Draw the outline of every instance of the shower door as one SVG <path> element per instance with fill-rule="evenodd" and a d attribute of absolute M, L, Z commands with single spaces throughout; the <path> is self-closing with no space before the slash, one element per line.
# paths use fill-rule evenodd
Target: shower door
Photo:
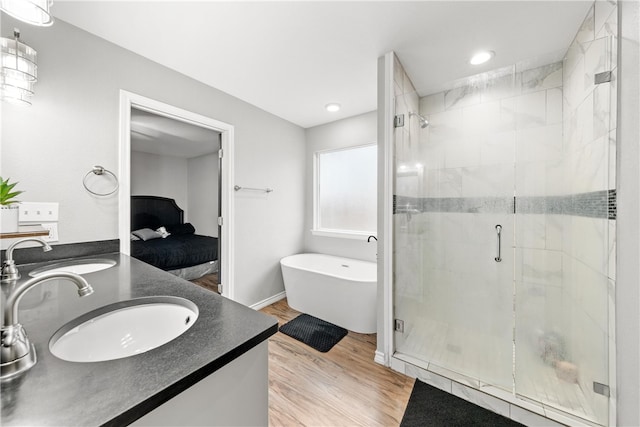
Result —
<path fill-rule="evenodd" d="M 607 70 L 610 40 L 605 37 L 571 49 L 565 60 L 533 68 L 507 67 L 453 82 L 450 89 L 418 99 L 419 111 L 431 124 L 423 129 L 408 115 L 409 122 L 395 134 L 394 230 L 393 234 L 395 357 L 478 388 L 492 386 L 505 390 L 514 398 L 536 402 L 566 415 L 607 426 L 609 414 L 609 386 L 610 311 L 614 284 L 611 268 L 615 247 L 615 127 L 615 98 L 609 83 L 592 77 Z M 396 95 L 396 112 L 411 111 L 414 95 L 406 85 Z"/>
<path fill-rule="evenodd" d="M 480 91 L 487 81 L 470 80 L 450 91 L 422 99 L 420 113 L 428 116 L 429 126 L 423 129 L 415 126 L 412 116 L 404 138 L 396 138 L 396 168 L 394 229 L 395 315 L 404 329 L 395 333 L 395 352 L 427 364 L 430 370 L 461 374 L 479 385 L 479 380 L 509 390 L 513 387 L 513 273 L 515 101 L 495 99 L 485 103 L 472 102 L 471 98 L 480 99 Z M 406 186 L 407 172 L 417 161 L 420 165 L 422 181 L 420 185 Z M 509 92 L 514 82 L 512 70 L 507 70 L 499 77 L 501 86 L 489 88 Z"/>
<path fill-rule="evenodd" d="M 593 38 L 577 38 L 570 47 L 563 62 L 527 71 L 538 82 L 549 82 L 541 88 L 527 94 L 532 106 L 538 96 L 539 110 L 530 110 L 528 120 L 545 125 L 524 128 L 516 144 L 515 287 L 515 395 L 535 400 L 573 416 L 603 425 L 609 424 L 610 346 L 614 347 L 611 334 L 614 282 L 616 197 L 615 184 L 615 64 L 612 37 L 605 35 Z M 594 10 L 593 8 L 582 27 L 590 34 Z M 550 78 L 554 73 L 562 77 L 552 86 Z M 523 87 L 527 77 L 522 72 Z"/>

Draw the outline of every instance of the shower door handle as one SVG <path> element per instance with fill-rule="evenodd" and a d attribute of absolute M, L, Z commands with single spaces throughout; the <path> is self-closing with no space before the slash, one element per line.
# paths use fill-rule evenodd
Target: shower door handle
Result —
<path fill-rule="evenodd" d="M 497 262 L 501 262 L 502 261 L 501 254 L 501 236 L 502 226 L 498 224 L 495 227 L 497 234 L 497 256 L 493 259 Z"/>

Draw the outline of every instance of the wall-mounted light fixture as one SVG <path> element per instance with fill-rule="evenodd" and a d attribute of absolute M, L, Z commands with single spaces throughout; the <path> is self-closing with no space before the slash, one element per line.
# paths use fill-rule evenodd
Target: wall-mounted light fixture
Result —
<path fill-rule="evenodd" d="M 1 50 L 0 57 L 1 64 L 0 77 L 0 95 L 3 100 L 16 103 L 31 105 L 30 97 L 33 95 L 33 85 L 37 79 L 37 70 L 36 51 L 19 40 L 20 34 L 19 29 L 14 29 L 14 39 L 6 38 L 0 38 L 0 46 Z"/>
<path fill-rule="evenodd" d="M 53 3 L 53 0 L 0 0 L 0 10 L 17 19 L 30 24 L 38 26 L 49 26 L 53 24 L 54 20 L 50 12 L 50 8 Z"/>
<path fill-rule="evenodd" d="M 33 85 L 37 79 L 37 70 L 36 51 L 19 40 L 20 34 L 19 29 L 14 29 L 14 39 L 6 38 L 0 38 L 1 55 L 0 60 L 0 99 L 16 103 L 31 105 L 30 99 L 33 94 Z M 51 26 L 54 21 L 50 11 L 54 0 L 0 0 L 0 10 L 17 19 L 36 26 Z"/>

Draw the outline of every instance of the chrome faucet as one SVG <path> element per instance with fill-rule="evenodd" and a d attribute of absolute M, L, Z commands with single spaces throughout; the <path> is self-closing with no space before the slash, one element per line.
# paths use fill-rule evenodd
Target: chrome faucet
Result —
<path fill-rule="evenodd" d="M 372 238 L 376 240 L 376 241 L 378 240 L 375 236 L 371 235 L 370 235 L 367 240 L 367 242 L 371 242 L 371 240 Z"/>
<path fill-rule="evenodd" d="M 81 298 L 93 293 L 93 289 L 85 279 L 77 274 L 69 272 L 50 272 L 38 276 L 20 284 L 9 292 L 3 305 L 3 321 L 0 329 L 1 337 L 0 357 L 1 361 L 0 368 L 0 379 L 4 380 L 15 376 L 31 368 L 37 361 L 35 349 L 28 339 L 26 332 L 18 320 L 18 306 L 22 297 L 28 290 L 37 285 L 51 280 L 64 279 L 71 281 L 78 287 L 78 293 Z"/>
<path fill-rule="evenodd" d="M 15 282 L 20 278 L 20 274 L 15 264 L 13 257 L 13 250 L 20 244 L 31 241 L 36 242 L 43 246 L 43 251 L 47 252 L 52 250 L 51 246 L 41 238 L 34 237 L 32 238 L 25 238 L 18 240 L 10 245 L 7 249 L 5 255 L 5 260 L 2 265 L 0 280 L 1 283 Z"/>

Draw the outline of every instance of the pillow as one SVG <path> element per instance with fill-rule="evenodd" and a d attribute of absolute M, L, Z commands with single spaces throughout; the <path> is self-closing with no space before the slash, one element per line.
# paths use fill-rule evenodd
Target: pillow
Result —
<path fill-rule="evenodd" d="M 132 233 L 130 235 L 130 240 L 133 241 L 138 241 L 141 239 L 139 238 Z"/>
<path fill-rule="evenodd" d="M 143 229 L 136 230 L 132 232 L 133 235 L 144 241 L 160 238 L 162 237 L 162 235 L 151 229 L 147 228 L 143 228 Z"/>
<path fill-rule="evenodd" d="M 171 234 L 178 235 L 194 234 L 195 233 L 195 229 L 193 225 L 189 223 L 186 223 L 182 224 L 177 224 L 169 226 L 166 226 L 166 228 Z"/>
<path fill-rule="evenodd" d="M 160 234 L 162 238 L 165 238 L 172 234 L 168 232 L 164 226 L 157 228 L 156 232 Z"/>

